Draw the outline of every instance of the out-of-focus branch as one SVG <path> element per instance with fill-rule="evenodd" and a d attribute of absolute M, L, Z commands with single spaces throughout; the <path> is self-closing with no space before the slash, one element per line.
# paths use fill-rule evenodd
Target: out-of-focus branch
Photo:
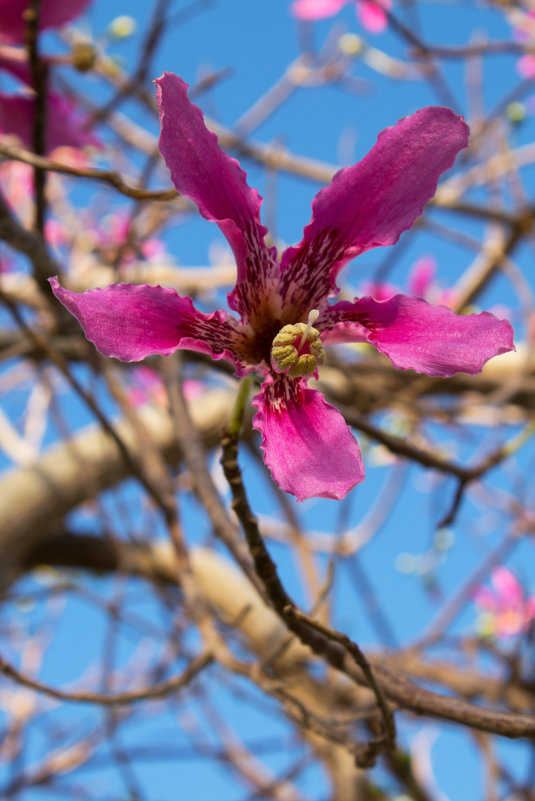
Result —
<path fill-rule="evenodd" d="M 133 283 L 142 283 L 159 284 L 174 288 L 182 295 L 195 295 L 217 288 L 231 286 L 236 279 L 236 270 L 233 264 L 223 264 L 212 267 L 200 266 L 185 267 L 163 262 L 154 264 L 141 261 L 128 265 L 128 280 Z M 31 275 L 15 273 L 2 274 L 2 291 L 15 303 L 20 303 L 41 310 L 48 308 L 38 285 Z M 117 272 L 111 267 L 100 263 L 95 259 L 96 263 L 82 276 L 72 276 L 67 274 L 62 282 L 68 289 L 80 292 L 100 286 L 105 286 L 117 280 Z"/>
<path fill-rule="evenodd" d="M 33 103 L 32 141 L 34 153 L 38 156 L 44 155 L 46 143 L 46 117 L 48 70 L 46 62 L 40 58 L 38 33 L 41 10 L 41 0 L 30 0 L 25 13 L 25 25 L 26 41 L 33 87 L 35 93 Z M 46 173 L 35 170 L 34 175 L 35 205 L 35 228 L 38 236 L 43 236 L 46 210 Z"/>
<path fill-rule="evenodd" d="M 313 746 L 330 767 L 340 801 L 353 801 L 359 797 L 365 778 L 355 766 L 351 751 L 346 748 L 343 739 L 337 745 L 337 735 L 341 736 L 340 724 L 333 725 L 340 718 L 349 722 L 369 715 L 373 707 L 373 696 L 366 690 L 358 690 L 344 683 L 324 684 L 308 674 L 304 666 L 311 654 L 294 638 L 288 639 L 288 631 L 243 574 L 239 573 L 233 565 L 214 551 L 194 546 L 188 553 L 197 586 L 224 625 L 237 631 L 248 650 L 257 656 L 259 663 L 248 666 L 235 660 L 223 659 L 223 667 L 248 677 L 299 715 L 292 715 L 293 722 L 301 722 Z M 42 564 L 140 576 L 155 584 L 164 582 L 176 585 L 181 581 L 173 546 L 167 541 L 138 544 L 105 537 L 60 534 L 53 536 L 27 551 L 26 569 Z M 138 690 L 118 695 L 117 700 L 96 698 L 96 703 L 130 703 L 138 700 Z M 63 700 L 93 701 L 93 692 L 61 693 Z M 167 693 L 175 690 L 174 679 L 156 686 L 155 692 Z M 313 725 L 315 718 L 331 722 L 333 741 L 325 740 L 329 732 L 323 725 Z M 51 687 L 33 686 L 38 690 L 61 698 Z M 419 801 L 429 800 L 420 792 Z"/>
<path fill-rule="evenodd" d="M 160 699 L 176 693 L 186 688 L 201 671 L 212 663 L 213 659 L 210 654 L 203 654 L 198 657 L 194 658 L 181 674 L 165 681 L 135 690 L 116 693 L 72 692 L 63 691 L 30 678 L 17 669 L 0 656 L 0 673 L 23 686 L 41 693 L 56 700 L 105 706 L 124 706 L 151 700 Z"/>
<path fill-rule="evenodd" d="M 16 147 L 3 142 L 0 145 L 0 155 L 31 165 L 40 174 L 51 172 L 100 181 L 108 184 L 125 196 L 138 200 L 167 201 L 178 199 L 179 195 L 176 189 L 158 190 L 152 190 L 135 186 L 127 182 L 116 170 L 102 170 L 95 168 L 69 165 L 36 154 L 21 147 Z M 193 205 L 182 197 L 178 208 L 191 209 Z"/>
<path fill-rule="evenodd" d="M 296 607 L 280 581 L 275 564 L 271 559 L 258 529 L 256 520 L 250 509 L 242 482 L 235 450 L 227 439 L 224 443 L 223 467 L 233 493 L 233 507 L 237 514 L 245 534 L 259 576 L 263 582 L 270 600 L 276 612 L 294 634 L 315 653 L 323 658 L 333 667 L 360 684 L 368 682 L 361 668 L 355 661 L 353 654 L 335 637 L 330 637 L 319 629 L 287 612 Z M 535 715 L 523 715 L 485 709 L 458 699 L 454 699 L 428 691 L 406 677 L 392 672 L 380 664 L 374 663 L 373 668 L 387 697 L 407 710 L 456 722 L 473 728 L 506 736 L 531 738 L 535 736 Z"/>
<path fill-rule="evenodd" d="M 28 256 L 32 264 L 36 281 L 39 285 L 49 276 L 59 273 L 60 269 L 58 264 L 48 252 L 43 240 L 23 227 L 15 217 L 2 196 L 0 194 L 0 238 L 15 250 Z"/>
<path fill-rule="evenodd" d="M 4 473 L 0 480 L 0 591 L 4 591 L 19 574 L 25 562 L 25 556 L 31 549 L 61 528 L 63 519 L 68 512 L 105 489 L 118 483 L 128 476 L 128 469 L 115 443 L 98 425 L 84 430 L 67 441 L 54 446 L 47 451 L 36 464 Z M 228 419 L 232 404 L 230 394 L 220 391 L 213 391 L 196 400 L 191 409 L 192 418 L 206 444 L 213 447 L 219 439 L 219 431 Z M 139 410 L 140 420 L 167 462 L 174 463 L 181 457 L 172 423 L 168 414 L 153 407 Z M 119 420 L 114 427 L 134 458 L 141 446 L 130 426 Z"/>
<path fill-rule="evenodd" d="M 189 407 L 183 393 L 180 381 L 181 356 L 178 352 L 172 357 L 161 361 L 174 427 L 175 434 L 191 476 L 196 494 L 206 510 L 216 534 L 231 552 L 261 594 L 262 587 L 252 569 L 250 559 L 239 537 L 239 531 L 234 522 L 230 517 L 215 485 L 206 462 L 206 453 L 198 431 L 193 423 Z"/>
<path fill-rule="evenodd" d="M 197 582 L 204 596 L 217 612 L 218 617 L 228 626 L 237 629 L 246 640 L 248 648 L 256 654 L 280 676 L 300 670 L 310 658 L 310 651 L 291 635 L 270 607 L 265 604 L 254 589 L 229 561 L 210 549 L 194 547 L 190 551 L 190 558 Z M 165 583 L 177 585 L 179 579 L 172 547 L 166 540 L 152 543 L 130 543 L 108 536 L 102 537 L 65 533 L 51 536 L 28 551 L 24 568 L 30 570 L 41 565 L 72 568 L 76 570 L 119 573 L 141 577 L 154 584 Z M 408 651 L 369 653 L 368 658 L 373 662 L 450 689 L 466 699 L 482 698 L 489 702 L 504 701 L 515 711 L 526 710 L 535 704 L 531 694 L 518 684 L 471 670 L 464 670 L 456 664 L 423 656 L 417 649 L 413 648 Z M 351 685 L 333 679 L 330 686 L 338 700 L 347 709 L 351 702 L 353 690 Z"/>
<path fill-rule="evenodd" d="M 360 415 L 355 414 L 346 409 L 342 409 L 343 414 L 350 425 L 383 445 L 391 452 L 416 462 L 424 466 L 456 477 L 465 484 L 469 483 L 479 478 L 502 461 L 509 454 L 505 448 L 498 448 L 483 459 L 481 463 L 472 467 L 466 467 L 441 458 L 433 453 L 411 444 L 406 438 L 393 435 L 372 424 Z"/>

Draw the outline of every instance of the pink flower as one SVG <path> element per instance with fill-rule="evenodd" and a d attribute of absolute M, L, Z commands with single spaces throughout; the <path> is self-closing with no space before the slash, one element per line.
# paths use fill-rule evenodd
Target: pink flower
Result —
<path fill-rule="evenodd" d="M 33 211 L 34 173 L 33 168 L 29 165 L 22 162 L 10 161 L 5 161 L 0 164 L 0 183 L 5 196 L 13 210 L 15 210 L 20 217 L 24 218 Z"/>
<path fill-rule="evenodd" d="M 50 280 L 55 295 L 81 323 L 86 335 L 103 354 L 127 361 L 138 361 L 153 353 L 167 355 L 183 347 L 230 361 L 239 377 L 256 370 L 263 378 L 262 391 L 252 401 L 257 410 L 253 424 L 261 433 L 265 461 L 280 488 L 301 500 L 312 497 L 340 499 L 365 476 L 359 448 L 341 414 L 306 383 L 324 359 L 324 344 L 340 342 L 368 342 L 390 358 L 395 366 L 448 377 L 458 371 L 477 373 L 491 356 L 513 349 L 511 326 L 487 313 L 460 317 L 444 307 L 432 307 L 422 300 L 398 295 L 380 303 L 369 297 L 329 304 L 328 297 L 336 292 L 336 275 L 349 260 L 373 247 L 394 244 L 419 216 L 436 189 L 437 180 L 468 142 L 468 127 L 447 108 L 426 107 L 383 132 L 369 154 L 359 164 L 340 170 L 330 185 L 319 192 L 313 202 L 313 216 L 299 245 L 286 249 L 279 263 L 276 250 L 265 245 L 266 228 L 260 222 L 261 197 L 249 187 L 238 163 L 219 148 L 216 136 L 206 129 L 200 110 L 187 99 L 187 84 L 168 72 L 157 81 L 161 124 L 160 149 L 179 192 L 195 201 L 203 217 L 216 222 L 232 247 L 237 264 L 237 282 L 227 301 L 237 317 L 220 310 L 209 314 L 198 311 L 189 297 L 181 297 L 171 288 L 119 284 L 78 294 L 61 287 L 56 277 Z"/>
<path fill-rule="evenodd" d="M 96 241 L 97 246 L 101 249 L 111 251 L 112 258 L 116 259 L 119 247 L 123 249 L 121 261 L 122 265 L 134 262 L 137 256 L 136 250 L 130 245 L 124 248 L 128 238 L 130 227 L 130 219 L 128 214 L 122 210 L 106 216 L 102 221 L 96 222 L 92 228 Z M 139 250 L 143 257 L 149 260 L 163 255 L 165 251 L 163 243 L 152 237 L 139 243 Z"/>
<path fill-rule="evenodd" d="M 26 24 L 24 18 L 24 13 L 28 7 L 30 0 L 0 0 L 0 42 L 13 43 L 24 43 L 25 33 Z M 91 0 L 41 0 L 39 8 L 39 30 L 60 27 L 82 13 L 82 12 Z"/>
<path fill-rule="evenodd" d="M 104 216 L 100 206 L 96 217 L 90 210 L 79 212 L 79 216 L 83 235 L 78 238 L 75 233 L 77 258 L 73 259 L 79 263 L 83 253 L 96 253 L 101 264 L 110 264 L 123 267 L 136 263 L 142 258 L 148 261 L 160 259 L 165 253 L 163 242 L 154 238 L 140 239 L 136 234 L 134 242 L 129 241 L 130 225 L 130 216 L 123 210 L 114 210 Z M 73 248 L 73 232 L 68 225 L 63 225 L 59 220 L 51 218 L 45 222 L 45 236 L 48 243 L 58 250 L 66 247 Z M 80 156 L 79 151 L 72 151 L 76 156 Z M 65 161 L 64 154 L 59 151 L 63 157 L 61 161 Z"/>
<path fill-rule="evenodd" d="M 504 567 L 494 569 L 491 575 L 491 582 L 494 588 L 479 587 L 474 597 L 475 603 L 489 614 L 493 631 L 499 636 L 511 636 L 524 633 L 531 620 L 535 619 L 535 595 L 527 599 L 520 584 L 512 572 Z"/>
<path fill-rule="evenodd" d="M 369 296 L 376 300 L 382 301 L 387 300 L 400 293 L 396 286 L 385 281 L 364 281 L 361 286 L 362 294 Z"/>
<path fill-rule="evenodd" d="M 392 5 L 390 0 L 379 0 L 380 5 L 362 0 L 356 3 L 356 12 L 362 26 L 371 33 L 381 33 L 387 27 L 388 19 L 383 9 L 390 10 Z"/>
<path fill-rule="evenodd" d="M 422 256 L 413 265 L 407 281 L 407 287 L 410 294 L 423 298 L 429 302 L 438 305 L 453 307 L 457 301 L 457 294 L 454 288 L 443 288 L 435 281 L 436 267 L 436 260 L 431 256 Z"/>
<path fill-rule="evenodd" d="M 51 88 L 47 91 L 46 110 L 45 154 L 59 147 L 83 148 L 88 145 L 100 147 L 100 141 L 92 134 L 84 130 L 85 116 L 74 103 Z M 26 48 L 12 45 L 24 43 L 25 29 L 23 13 L 28 6 L 28 0 L 0 0 L 0 70 L 7 72 L 27 87 L 33 88 L 33 80 Z M 12 94 L 0 93 L 0 133 L 17 135 L 25 146 L 31 149 L 35 102 L 32 94 Z M 90 0 L 42 0 L 40 7 L 40 29 L 58 27 L 78 15 Z"/>
<path fill-rule="evenodd" d="M 90 145 L 101 147 L 99 140 L 92 134 L 82 129 L 85 118 L 83 114 L 73 103 L 54 91 L 49 91 L 47 95 L 47 104 L 45 142 L 45 152 L 49 153 L 59 147 L 81 148 Z M 20 139 L 25 147 L 32 149 L 32 135 L 35 104 L 33 97 L 29 96 L 7 94 L 0 92 L 0 133 L 16 135 Z"/>
<path fill-rule="evenodd" d="M 529 42 L 533 37 L 535 33 L 535 10 L 530 10 L 518 8 L 513 8 L 511 13 L 508 15 L 513 25 L 513 35 L 515 40 L 521 42 Z"/>
<path fill-rule="evenodd" d="M 518 42 L 523 43 L 527 46 L 533 43 L 535 35 L 535 10 L 529 10 L 518 7 L 512 7 L 511 11 L 508 15 L 513 26 L 513 37 Z M 516 68 L 519 75 L 527 79 L 533 79 L 535 76 L 535 57 L 532 53 L 528 52 L 517 60 Z"/>
<path fill-rule="evenodd" d="M 164 384 L 160 375 L 150 368 L 141 366 L 135 369 L 131 376 L 134 385 L 127 395 L 132 405 L 139 406 L 150 402 L 163 407 L 167 408 L 168 404 L 168 400 Z M 185 397 L 188 401 L 192 401 L 200 397 L 204 394 L 205 388 L 201 382 L 193 379 L 186 379 L 183 383 L 182 389 Z"/>
<path fill-rule="evenodd" d="M 363 27 L 372 33 L 380 33 L 386 28 L 388 20 L 383 9 L 391 9 L 391 0 L 378 0 L 378 4 L 364 0 L 296 0 L 292 3 L 291 10 L 297 18 L 308 20 L 316 20 L 336 15 L 347 2 L 354 2 L 356 13 Z"/>
<path fill-rule="evenodd" d="M 129 400 L 135 407 L 152 401 L 157 405 L 167 407 L 167 395 L 160 375 L 150 368 L 142 366 L 135 369 L 132 375 L 134 385 L 128 394 Z"/>
<path fill-rule="evenodd" d="M 531 79 L 535 78 L 535 55 L 528 53 L 520 58 L 517 62 L 517 70 L 520 75 L 524 78 Z"/>
<path fill-rule="evenodd" d="M 414 263 L 411 269 L 407 284 L 410 293 L 418 297 L 425 298 L 432 287 L 436 271 L 436 260 L 431 256 L 423 256 Z"/>
<path fill-rule="evenodd" d="M 408 293 L 435 305 L 443 305 L 452 308 L 456 301 L 456 291 L 452 288 L 444 289 L 434 280 L 436 271 L 436 262 L 433 256 L 426 255 L 419 258 L 413 265 L 408 276 L 406 286 Z M 384 281 L 375 282 L 365 281 L 361 284 L 362 293 L 370 296 L 377 300 L 386 300 L 399 293 L 399 289 L 394 285 Z M 503 317 L 507 315 L 495 315 Z"/>

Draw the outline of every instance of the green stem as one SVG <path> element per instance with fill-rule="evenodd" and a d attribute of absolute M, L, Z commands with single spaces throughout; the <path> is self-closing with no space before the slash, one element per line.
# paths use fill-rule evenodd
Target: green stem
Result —
<path fill-rule="evenodd" d="M 523 430 L 516 435 L 507 443 L 502 448 L 502 452 L 505 457 L 510 456 L 529 440 L 535 432 L 535 419 L 525 426 Z"/>
<path fill-rule="evenodd" d="M 230 416 L 229 423 L 227 429 L 229 434 L 238 436 L 241 430 L 246 406 L 248 399 L 252 382 L 252 375 L 248 375 L 240 381 L 234 406 Z"/>

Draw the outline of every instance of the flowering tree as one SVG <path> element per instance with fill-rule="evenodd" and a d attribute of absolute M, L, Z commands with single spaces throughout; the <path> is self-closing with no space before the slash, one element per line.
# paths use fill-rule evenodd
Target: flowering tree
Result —
<path fill-rule="evenodd" d="M 4 798 L 161 799 L 247 798 L 360 800 L 375 797 L 421 801 L 474 794 L 497 798 L 533 798 L 533 636 L 535 628 L 531 446 L 533 432 L 532 187 L 532 76 L 525 71 L 535 36 L 531 3 L 462 9 L 452 28 L 439 5 L 301 0 L 270 5 L 154 2 L 154 7 L 53 0 L 1 0 L 0 67 L 8 85 L 0 93 L 0 277 L 2 372 L 0 534 L 2 607 L 0 788 Z M 231 43 L 238 23 L 252 32 L 240 50 Z M 262 55 L 271 30 L 280 38 L 276 54 Z M 339 142 L 342 168 L 331 166 L 330 146 Z M 312 217 L 301 236 L 304 208 L 312 201 Z M 347 145 L 356 121 L 360 140 Z M 198 73 L 209 57 L 216 68 Z"/>

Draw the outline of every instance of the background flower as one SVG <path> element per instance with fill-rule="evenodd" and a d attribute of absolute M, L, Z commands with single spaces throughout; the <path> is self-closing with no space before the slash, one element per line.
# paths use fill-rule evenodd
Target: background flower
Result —
<path fill-rule="evenodd" d="M 484 633 L 492 633 L 499 637 L 509 637 L 525 633 L 531 621 L 535 619 L 535 596 L 527 597 L 515 575 L 507 567 L 498 567 L 491 572 L 491 588 L 482 586 L 478 588 L 474 597 L 475 603 L 484 610 L 485 616 L 481 623 Z"/>
<path fill-rule="evenodd" d="M 25 45 L 25 23 L 23 14 L 28 6 L 27 0 L 0 0 L 0 69 L 20 81 L 23 86 L 23 92 L 15 93 L 0 92 L 0 133 L 16 135 L 26 148 L 32 149 L 34 124 L 35 104 L 34 95 L 27 90 L 33 89 L 33 78 Z M 46 154 L 59 147 L 83 148 L 89 145 L 97 147 L 101 146 L 100 140 L 93 134 L 85 129 L 87 118 L 74 102 L 59 92 L 47 86 L 46 93 L 45 116 L 46 120 L 44 150 Z M 39 10 L 40 29 L 59 27 L 79 15 L 91 0 L 42 0 Z M 49 81 L 52 74 L 49 69 Z"/>
<path fill-rule="evenodd" d="M 292 12 L 296 17 L 306 20 L 316 20 L 336 15 L 349 1 L 354 3 L 357 16 L 365 29 L 372 33 L 381 33 L 389 23 L 384 9 L 391 9 L 391 0 L 381 0 L 377 3 L 368 2 L 364 0 L 295 0 L 291 7 Z"/>

